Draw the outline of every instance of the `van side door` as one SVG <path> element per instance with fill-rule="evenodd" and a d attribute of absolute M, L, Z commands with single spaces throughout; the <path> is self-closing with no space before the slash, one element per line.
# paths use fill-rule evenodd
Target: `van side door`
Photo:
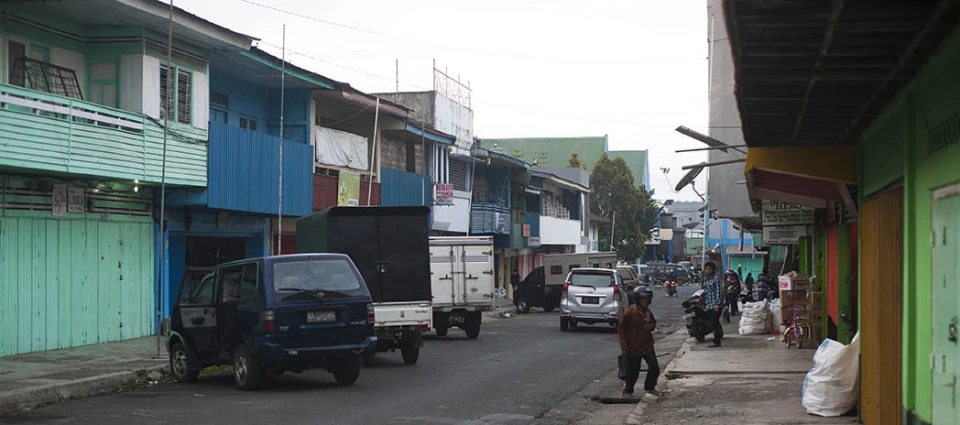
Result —
<path fill-rule="evenodd" d="M 218 281 L 216 272 L 209 274 L 198 281 L 188 279 L 182 286 L 178 306 L 181 323 L 188 339 L 192 340 L 196 352 L 199 357 L 215 354 L 219 345 L 219 336 L 217 310 L 215 300 L 217 291 L 216 287 Z"/>

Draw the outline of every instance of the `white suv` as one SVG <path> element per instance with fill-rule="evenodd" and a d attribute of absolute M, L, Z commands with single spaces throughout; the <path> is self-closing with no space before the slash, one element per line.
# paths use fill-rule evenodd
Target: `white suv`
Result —
<path fill-rule="evenodd" d="M 579 268 L 570 271 L 563 286 L 561 301 L 560 326 L 562 331 L 566 331 L 571 327 L 575 328 L 579 323 L 593 324 L 603 322 L 614 327 L 628 304 L 628 297 L 621 277 L 617 270 L 613 269 L 587 268 Z"/>

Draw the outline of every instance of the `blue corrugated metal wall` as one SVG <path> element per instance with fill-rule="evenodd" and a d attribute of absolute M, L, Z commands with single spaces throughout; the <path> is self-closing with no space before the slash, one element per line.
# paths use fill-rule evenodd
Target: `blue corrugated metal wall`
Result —
<path fill-rule="evenodd" d="M 389 168 L 381 167 L 381 204 L 385 206 L 399 206 L 424 205 L 423 199 L 429 205 L 431 197 L 429 184 L 424 184 L 424 176 L 419 174 L 406 172 Z"/>
<path fill-rule="evenodd" d="M 280 139 L 265 133 L 246 130 L 220 123 L 210 123 L 208 196 L 210 208 L 270 214 L 276 214 L 278 203 L 279 153 Z M 284 146 L 283 214 L 289 216 L 302 216 L 312 212 L 313 152 L 309 144 L 286 140 Z"/>

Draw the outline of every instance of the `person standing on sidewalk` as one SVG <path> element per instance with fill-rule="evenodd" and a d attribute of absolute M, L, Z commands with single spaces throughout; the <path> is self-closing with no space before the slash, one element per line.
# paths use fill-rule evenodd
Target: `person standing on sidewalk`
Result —
<path fill-rule="evenodd" d="M 654 338 L 652 334 L 657 322 L 649 308 L 654 293 L 646 286 L 640 286 L 634 291 L 636 303 L 626 310 L 618 325 L 618 335 L 622 353 L 625 359 L 627 368 L 627 378 L 621 395 L 627 397 L 632 395 L 641 370 L 641 361 L 645 361 L 648 367 L 644 385 L 644 390 L 655 397 L 659 397 L 663 394 L 656 390 L 656 386 L 660 371 L 654 347 Z"/>
<path fill-rule="evenodd" d="M 720 347 L 723 334 L 723 330 L 721 322 L 722 310 L 724 302 L 723 293 L 724 286 L 721 282 L 720 278 L 716 273 L 716 264 L 712 262 L 707 262 L 704 267 L 704 276 L 707 282 L 704 288 L 705 296 L 705 305 L 712 324 L 714 328 L 714 341 L 710 348 Z"/>

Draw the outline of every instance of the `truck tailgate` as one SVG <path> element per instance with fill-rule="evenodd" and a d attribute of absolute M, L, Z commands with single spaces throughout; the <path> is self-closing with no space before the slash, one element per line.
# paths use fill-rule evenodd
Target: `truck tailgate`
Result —
<path fill-rule="evenodd" d="M 375 303 L 374 302 L 375 322 L 375 326 L 380 327 L 401 326 L 424 325 L 431 326 L 432 312 L 431 303 L 424 301 L 418 302 Z"/>

